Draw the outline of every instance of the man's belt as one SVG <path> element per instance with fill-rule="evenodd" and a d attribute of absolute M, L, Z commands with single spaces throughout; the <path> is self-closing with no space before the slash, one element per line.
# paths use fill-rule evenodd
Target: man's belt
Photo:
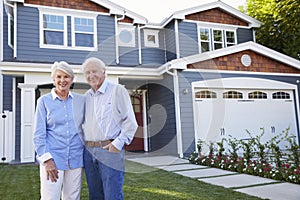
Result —
<path fill-rule="evenodd" d="M 113 140 L 104 140 L 102 141 L 85 141 L 85 145 L 89 147 L 103 147 L 111 143 Z"/>

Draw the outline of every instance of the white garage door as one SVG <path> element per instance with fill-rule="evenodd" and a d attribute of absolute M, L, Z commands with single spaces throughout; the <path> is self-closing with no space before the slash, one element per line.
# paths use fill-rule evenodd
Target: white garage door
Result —
<path fill-rule="evenodd" d="M 250 85 L 246 88 L 235 87 L 233 88 L 218 88 L 214 87 L 210 88 L 206 86 L 206 88 L 198 87 L 194 88 L 194 102 L 195 129 L 196 142 L 199 139 L 206 141 L 207 143 L 219 141 L 223 138 L 228 138 L 230 135 L 238 139 L 246 139 L 250 137 L 247 131 L 253 136 L 261 134 L 262 130 L 265 132 L 261 142 L 265 142 L 289 128 L 289 133 L 291 134 L 298 135 L 296 111 L 295 107 L 294 92 L 292 89 L 284 89 L 280 86 L 278 89 L 257 88 L 250 88 Z M 280 147 L 284 147 L 283 142 Z M 257 87 L 257 85 L 253 85 L 253 87 Z"/>

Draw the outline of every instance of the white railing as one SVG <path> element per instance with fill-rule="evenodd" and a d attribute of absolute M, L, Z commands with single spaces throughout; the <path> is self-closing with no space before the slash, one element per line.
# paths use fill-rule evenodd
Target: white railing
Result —
<path fill-rule="evenodd" d="M 1 113 L 0 116 L 0 163 L 9 163 L 15 159 L 15 137 L 13 125 L 13 113 L 8 111 L 4 111 L 4 113 Z"/>

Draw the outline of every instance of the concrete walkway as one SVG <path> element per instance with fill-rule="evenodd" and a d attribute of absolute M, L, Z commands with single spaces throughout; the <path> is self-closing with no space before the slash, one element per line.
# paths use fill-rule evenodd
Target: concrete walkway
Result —
<path fill-rule="evenodd" d="M 244 174 L 240 174 L 238 173 L 220 169 L 212 168 L 205 166 L 190 164 L 188 160 L 179 158 L 174 156 L 150 156 L 147 154 L 141 154 L 138 156 L 134 155 L 126 155 L 126 159 L 135 162 L 161 169 L 188 177 L 196 179 L 211 184 L 225 187 L 226 188 L 230 188 L 236 191 L 250 195 L 259 197 L 263 199 L 278 200 L 300 200 L 300 185 L 291 183 L 281 182 L 275 180 Z"/>

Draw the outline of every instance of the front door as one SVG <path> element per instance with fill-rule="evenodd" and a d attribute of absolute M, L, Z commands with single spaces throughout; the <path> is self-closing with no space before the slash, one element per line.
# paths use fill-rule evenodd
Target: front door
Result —
<path fill-rule="evenodd" d="M 142 103 L 143 97 L 142 95 L 134 95 L 136 96 L 131 96 L 131 100 L 133 108 L 138 125 L 138 129 L 136 133 L 135 134 L 134 138 L 130 145 L 126 146 L 125 145 L 125 150 L 128 151 L 144 151 L 144 146 L 143 127 L 143 107 Z"/>

